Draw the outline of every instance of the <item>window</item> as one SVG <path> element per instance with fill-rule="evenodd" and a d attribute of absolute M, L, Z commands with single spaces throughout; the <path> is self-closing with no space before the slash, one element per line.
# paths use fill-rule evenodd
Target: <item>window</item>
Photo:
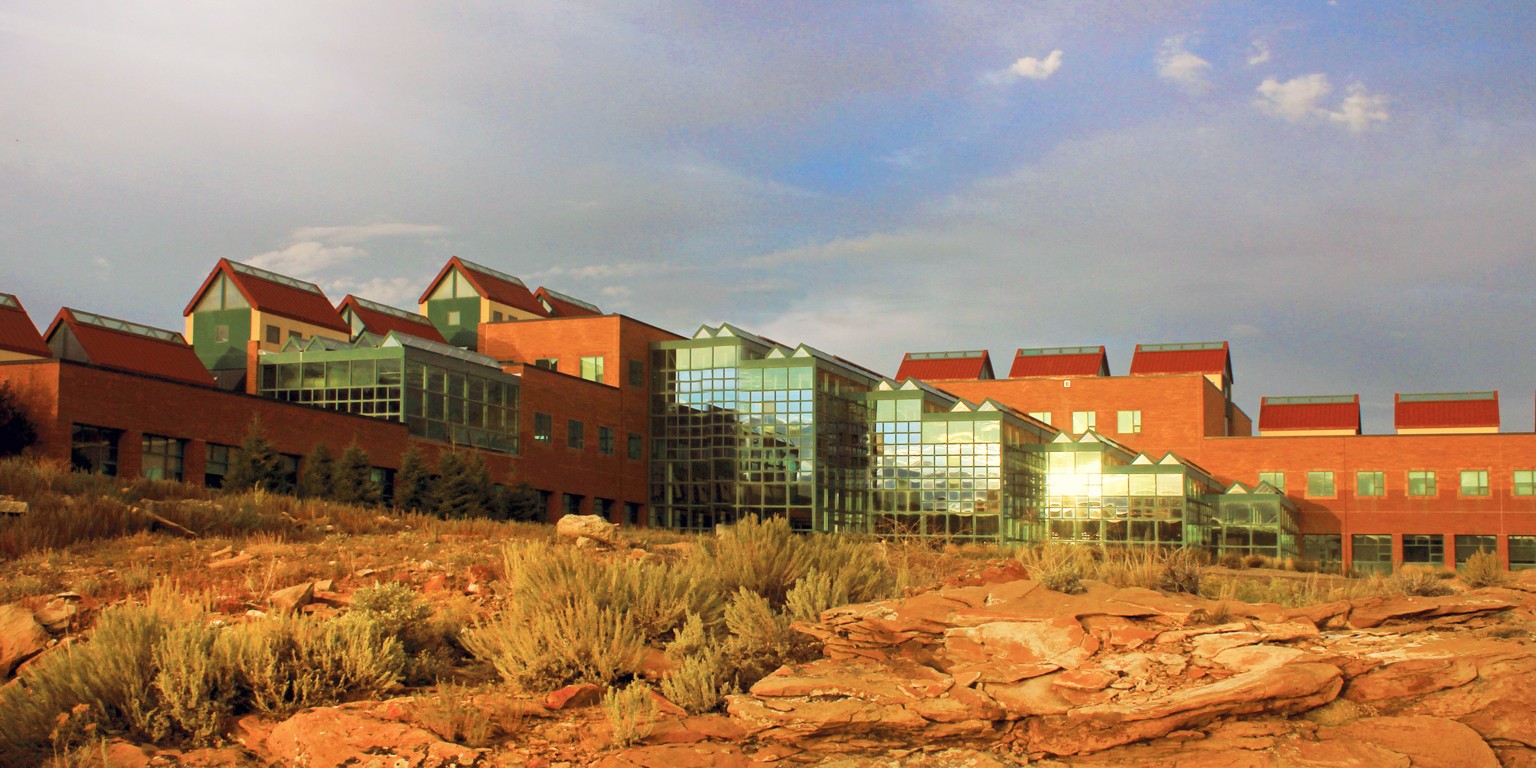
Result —
<path fill-rule="evenodd" d="M 1515 470 L 1513 474 L 1513 493 L 1517 496 L 1531 496 L 1536 495 L 1536 470 Z"/>
<path fill-rule="evenodd" d="M 1092 411 L 1074 411 L 1072 414 L 1072 431 L 1075 433 L 1082 433 L 1096 429 L 1096 412 Z"/>
<path fill-rule="evenodd" d="M 448 311 L 446 321 L 448 325 L 459 325 L 461 322 L 461 312 L 457 310 Z"/>
<path fill-rule="evenodd" d="M 118 450 L 123 430 L 78 424 L 73 424 L 71 436 L 71 464 L 74 469 L 111 476 L 116 476 L 118 469 Z"/>
<path fill-rule="evenodd" d="M 1310 471 L 1307 476 L 1307 497 L 1335 497 L 1335 479 L 1333 471 Z"/>
<path fill-rule="evenodd" d="M 615 454 L 615 434 L 612 427 L 604 426 L 600 426 L 598 436 L 598 449 L 600 454 L 610 456 Z"/>
<path fill-rule="evenodd" d="M 568 447 L 575 449 L 584 449 L 584 422 L 573 419 L 568 420 L 567 439 Z"/>
<path fill-rule="evenodd" d="M 1439 534 L 1429 535 L 1404 534 L 1403 539 L 1403 562 L 1406 564 L 1423 565 L 1435 567 L 1444 567 L 1444 536 Z"/>
<path fill-rule="evenodd" d="M 1436 475 L 1434 471 L 1409 471 L 1407 475 L 1408 481 L 1408 496 L 1435 496 L 1437 492 L 1436 487 Z"/>
<path fill-rule="evenodd" d="M 207 487 L 214 488 L 221 488 L 228 470 L 231 453 L 234 449 L 229 446 L 209 443 L 206 447 L 205 474 L 204 482 Z"/>
<path fill-rule="evenodd" d="M 1536 568 L 1536 536 L 1528 536 L 1512 535 L 1508 537 L 1509 557 L 1509 564 L 1510 570 L 1520 570 Z"/>
<path fill-rule="evenodd" d="M 229 325 L 216 325 L 214 332 L 214 343 L 227 343 L 229 340 Z"/>
<path fill-rule="evenodd" d="M 492 318 L 493 322 L 499 322 L 503 321 L 504 317 L 503 313 L 499 311 L 492 311 Z"/>
<path fill-rule="evenodd" d="M 1052 416 L 1052 412 L 1048 411 L 1042 412 L 1029 412 L 1028 415 L 1033 418 L 1046 424 L 1051 424 Z"/>
<path fill-rule="evenodd" d="M 562 502 L 563 512 L 566 515 L 577 515 L 581 514 L 581 509 L 583 496 L 568 493 L 564 493 Z"/>
<path fill-rule="evenodd" d="M 602 382 L 604 378 L 604 357 L 600 356 L 582 356 L 580 362 L 580 377 L 587 380 L 597 382 Z"/>
<path fill-rule="evenodd" d="M 1487 470 L 1461 470 L 1460 475 L 1460 496 L 1489 496 L 1488 474 Z"/>
<path fill-rule="evenodd" d="M 628 381 L 631 386 L 643 386 L 644 382 L 644 366 L 642 361 L 632 359 L 628 361 Z"/>
<path fill-rule="evenodd" d="M 552 438 L 553 425 L 552 416 L 546 413 L 534 413 L 534 429 L 533 438 L 535 442 L 544 443 L 550 442 Z"/>
<path fill-rule="evenodd" d="M 1384 473 L 1380 471 L 1363 471 L 1357 473 L 1357 497 L 1380 497 L 1385 495 L 1384 486 Z"/>
<path fill-rule="evenodd" d="M 1388 534 L 1353 534 L 1352 539 L 1353 568 L 1356 572 L 1365 573 L 1375 572 L 1382 573 L 1390 573 L 1392 568 L 1392 536 Z"/>
<path fill-rule="evenodd" d="M 1285 472 L 1259 472 L 1259 482 L 1268 483 L 1283 494 L 1285 491 Z"/>
<path fill-rule="evenodd" d="M 635 433 L 629 433 L 627 440 L 627 454 L 629 459 L 638 460 L 642 458 L 643 447 L 642 446 L 642 439 L 640 435 Z"/>
<path fill-rule="evenodd" d="M 611 515 L 614 504 L 613 500 L 599 497 L 595 497 L 593 503 L 593 514 L 607 520 L 611 520 Z"/>
<path fill-rule="evenodd" d="M 282 342 L 281 330 L 278 326 L 270 324 L 265 326 L 265 339 L 268 344 L 278 344 Z"/>
<path fill-rule="evenodd" d="M 552 371 L 558 370 L 558 358 L 539 358 L 534 361 L 535 367 L 541 368 Z"/>
<path fill-rule="evenodd" d="M 294 341 L 302 341 L 304 337 L 302 333 L 296 330 L 290 330 L 288 336 L 289 340 Z"/>
<path fill-rule="evenodd" d="M 183 477 L 183 462 L 185 441 L 179 439 L 147 434 L 141 437 L 141 476 L 152 479 L 181 481 Z"/>
<path fill-rule="evenodd" d="M 626 523 L 633 526 L 641 524 L 641 508 L 640 504 L 632 502 L 624 502 L 625 516 Z"/>
<path fill-rule="evenodd" d="M 1121 434 L 1139 434 L 1142 430 L 1142 414 L 1140 410 L 1122 410 L 1118 412 L 1118 432 Z"/>
<path fill-rule="evenodd" d="M 1497 537 L 1493 535 L 1463 535 L 1457 534 L 1455 538 L 1455 554 L 1457 566 L 1464 565 L 1472 556 L 1480 551 L 1497 554 Z"/>
<path fill-rule="evenodd" d="M 1303 559 L 1317 563 L 1320 569 L 1326 572 L 1331 571 L 1336 572 L 1342 563 L 1342 536 L 1338 534 L 1302 534 L 1301 539 L 1301 552 Z"/>

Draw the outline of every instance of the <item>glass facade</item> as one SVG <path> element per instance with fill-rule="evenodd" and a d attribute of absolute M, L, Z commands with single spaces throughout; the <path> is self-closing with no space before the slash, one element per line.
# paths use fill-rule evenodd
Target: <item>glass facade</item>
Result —
<path fill-rule="evenodd" d="M 370 417 L 404 422 L 413 436 L 489 450 L 513 453 L 517 452 L 519 379 L 500 370 L 491 358 L 393 332 L 384 338 L 365 333 L 352 344 L 317 338 L 304 342 L 291 342 L 282 352 L 263 354 L 259 360 L 259 394 L 274 399 L 313 405 Z"/>
<path fill-rule="evenodd" d="M 118 474 L 118 453 L 123 430 L 79 424 L 73 424 L 71 431 L 71 466 L 76 470 L 114 476 Z"/>
<path fill-rule="evenodd" d="M 1144 454 L 1138 456 L 1092 431 L 1075 440 L 1063 434 L 1042 448 L 1048 457 L 1045 507 L 1047 526 L 1043 537 L 1051 541 L 1070 541 L 1099 544 L 1210 548 L 1215 546 L 1214 498 L 1221 490 L 1209 475 L 1169 454 L 1156 463 Z"/>
<path fill-rule="evenodd" d="M 1282 494 L 1251 490 L 1238 483 L 1216 498 L 1215 516 L 1217 554 L 1257 555 L 1279 559 L 1300 555 L 1299 517 L 1296 506 Z"/>
<path fill-rule="evenodd" d="M 152 479 L 170 480 L 179 481 L 183 480 L 183 466 L 186 441 L 175 438 L 146 434 L 141 436 L 141 476 Z"/>
<path fill-rule="evenodd" d="M 1392 536 L 1388 534 L 1353 534 L 1352 539 L 1352 569 L 1358 575 L 1373 573 L 1390 573 L 1392 569 Z"/>

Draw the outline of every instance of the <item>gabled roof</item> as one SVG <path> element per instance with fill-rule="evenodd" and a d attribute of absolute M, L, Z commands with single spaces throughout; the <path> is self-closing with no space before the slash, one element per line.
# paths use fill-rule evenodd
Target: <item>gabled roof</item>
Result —
<path fill-rule="evenodd" d="M 1018 349 L 1009 374 L 1011 378 L 1074 376 L 1110 376 L 1105 346 L 1097 346 L 1026 348 Z"/>
<path fill-rule="evenodd" d="M 194 350 L 179 333 L 73 309 L 61 308 L 45 335 L 51 343 L 57 333 L 68 333 L 78 345 L 88 363 L 100 367 L 171 379 L 201 386 L 215 387 L 214 379 L 198 358 Z"/>
<path fill-rule="evenodd" d="M 602 312 L 596 305 L 541 286 L 533 294 L 548 314 L 554 317 L 600 316 Z"/>
<path fill-rule="evenodd" d="M 51 357 L 52 353 L 18 299 L 14 295 L 0 293 L 0 350 L 42 357 Z"/>
<path fill-rule="evenodd" d="M 1426 393 L 1418 394 L 1396 394 L 1394 400 L 1394 421 L 1396 429 L 1498 428 L 1500 421 L 1498 395 L 1497 391 L 1479 392 Z"/>
<path fill-rule="evenodd" d="M 1227 341 L 1213 342 L 1162 344 L 1138 344 L 1135 349 L 1129 373 L 1135 375 L 1179 373 L 1198 373 L 1212 375 L 1221 375 L 1228 381 L 1233 381 L 1230 357 Z"/>
<path fill-rule="evenodd" d="M 1322 430 L 1334 431 L 1347 430 L 1359 435 L 1361 427 L 1359 395 L 1342 395 L 1286 397 L 1265 397 L 1261 399 L 1259 426 L 1260 432 L 1295 430 L 1317 431 Z"/>
<path fill-rule="evenodd" d="M 452 269 L 457 268 L 483 298 L 545 317 L 551 316 L 519 278 L 453 255 L 427 287 L 418 302 L 424 304 Z"/>
<path fill-rule="evenodd" d="M 336 310 L 317 285 L 256 267 L 221 258 L 182 313 L 189 316 L 213 282 L 221 274 L 225 275 L 253 308 L 259 311 L 342 332 L 349 332 L 349 328 L 341 320 Z"/>
<path fill-rule="evenodd" d="M 994 379 L 993 371 L 988 352 L 984 350 L 925 352 L 910 352 L 905 354 L 895 377 L 898 382 L 909 378 L 932 379 Z"/>
<path fill-rule="evenodd" d="M 361 322 L 364 331 L 382 336 L 392 331 L 397 331 L 441 343 L 447 343 L 439 331 L 422 315 L 357 297 L 349 293 L 336 308 L 339 315 L 350 309 Z"/>

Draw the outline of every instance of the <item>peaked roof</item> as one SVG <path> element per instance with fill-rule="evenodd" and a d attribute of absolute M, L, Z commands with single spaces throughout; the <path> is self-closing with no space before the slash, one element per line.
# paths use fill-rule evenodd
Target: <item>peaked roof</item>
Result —
<path fill-rule="evenodd" d="M 392 331 L 397 331 L 441 343 L 446 343 L 443 337 L 427 318 L 421 315 L 348 294 L 336 308 L 339 315 L 349 308 L 362 323 L 364 331 L 382 336 Z"/>
<path fill-rule="evenodd" d="M 14 295 L 0 293 L 0 350 L 42 357 L 51 357 L 52 353 L 24 308 Z"/>
<path fill-rule="evenodd" d="M 550 315 L 555 317 L 601 316 L 602 312 L 596 305 L 541 286 L 534 292 L 534 296 Z"/>
<path fill-rule="evenodd" d="M 256 267 L 221 258 L 182 313 L 189 316 L 218 275 L 225 275 L 253 308 L 259 311 L 342 332 L 351 330 L 341 320 L 336 310 L 317 285 Z"/>
<path fill-rule="evenodd" d="M 1497 391 L 1479 392 L 1428 393 L 1416 394 L 1396 394 L 1394 400 L 1394 422 L 1397 429 L 1412 429 L 1497 428 L 1500 423 L 1498 395 Z"/>
<path fill-rule="evenodd" d="M 905 354 L 895 377 L 898 382 L 910 378 L 933 379 L 994 379 L 993 371 L 988 351 L 984 350 L 929 352 L 910 352 Z"/>
<path fill-rule="evenodd" d="M 68 329 L 91 365 L 145 375 L 161 377 L 201 386 L 215 387 L 214 379 L 198 358 L 194 350 L 179 333 L 73 309 L 61 308 L 45 335 L 50 341 L 61 329 Z"/>
<path fill-rule="evenodd" d="M 1009 374 L 1010 378 L 1070 376 L 1110 376 L 1105 346 L 1096 346 L 1031 348 L 1022 348 L 1017 351 Z"/>
<path fill-rule="evenodd" d="M 1361 428 L 1359 394 L 1347 395 L 1285 397 L 1265 397 L 1261 399 L 1259 426 L 1260 431 L 1310 430 L 1350 430 L 1359 435 Z"/>
<path fill-rule="evenodd" d="M 1228 342 L 1209 342 L 1165 344 L 1138 344 L 1135 349 L 1129 373 L 1135 375 L 1177 373 L 1194 373 L 1223 375 L 1228 381 L 1233 381 Z"/>
<path fill-rule="evenodd" d="M 418 302 L 424 304 L 452 269 L 457 268 L 482 297 L 494 302 L 510 306 L 544 317 L 550 316 L 549 311 L 544 308 L 521 280 L 509 274 L 454 256 L 445 264 L 424 292 Z"/>

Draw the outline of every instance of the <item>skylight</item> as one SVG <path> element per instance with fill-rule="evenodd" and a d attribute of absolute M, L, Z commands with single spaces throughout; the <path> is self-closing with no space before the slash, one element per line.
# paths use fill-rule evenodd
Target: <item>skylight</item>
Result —
<path fill-rule="evenodd" d="M 561 301 L 575 305 L 591 311 L 595 313 L 601 313 L 601 311 L 596 305 L 570 296 L 546 287 L 541 287 L 541 291 L 545 294 Z"/>
<path fill-rule="evenodd" d="M 908 353 L 906 357 L 910 360 L 958 359 L 978 358 L 986 354 L 986 350 L 965 350 L 960 351 L 918 352 Z"/>
<path fill-rule="evenodd" d="M 128 333 L 156 340 L 180 344 L 185 344 L 183 337 L 179 333 L 118 319 L 76 310 L 69 310 L 76 321 L 88 325 L 105 329 Z"/>
<path fill-rule="evenodd" d="M 1092 354 L 1097 354 L 1101 351 L 1099 346 L 1079 346 L 1075 347 L 1051 347 L 1019 349 L 1017 353 L 1018 357 L 1047 356 Z"/>
<path fill-rule="evenodd" d="M 255 277 L 284 285 L 308 292 L 323 295 L 319 287 L 315 284 L 293 278 L 270 271 L 238 262 L 230 261 L 229 265 L 238 273 Z"/>
<path fill-rule="evenodd" d="M 353 301 L 363 308 L 390 315 L 397 318 L 410 321 L 418 324 L 428 322 L 426 318 L 417 313 L 413 313 L 387 305 L 354 296 Z"/>
<path fill-rule="evenodd" d="M 518 278 L 509 274 L 460 258 L 459 261 L 467 268 L 473 271 L 479 272 L 522 287 L 526 288 L 526 285 Z"/>
<path fill-rule="evenodd" d="M 4 307 L 12 309 L 20 309 L 19 301 L 13 296 L 15 295 L 0 293 L 0 307 Z"/>

